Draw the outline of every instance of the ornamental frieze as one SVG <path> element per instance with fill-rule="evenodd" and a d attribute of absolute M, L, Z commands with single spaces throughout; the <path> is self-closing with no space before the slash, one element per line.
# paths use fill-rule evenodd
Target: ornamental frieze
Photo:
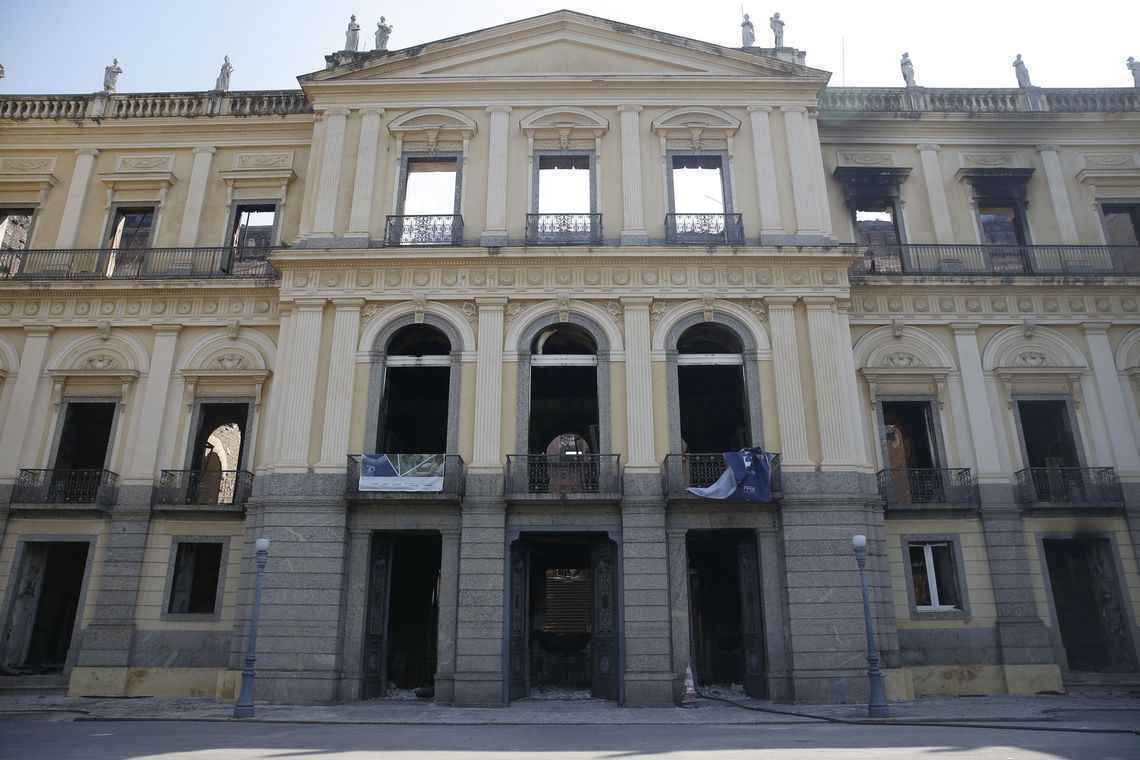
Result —
<path fill-rule="evenodd" d="M 274 297 L 201 296 L 170 295 L 157 297 L 96 297 L 78 296 L 70 299 L 12 298 L 0 300 L 0 324 L 18 324 L 28 321 L 50 319 L 55 325 L 72 321 L 83 324 L 93 321 L 111 320 L 116 324 L 144 325 L 162 321 L 174 321 L 184 324 L 215 324 L 238 318 L 261 324 L 274 324 L 277 320 L 279 301 Z"/>
<path fill-rule="evenodd" d="M 1054 291 L 1026 292 L 1021 287 L 996 293 L 931 292 L 927 289 L 910 291 L 900 289 L 883 293 L 881 288 L 857 287 L 852 290 L 850 315 L 853 322 L 880 322 L 884 319 L 913 319 L 925 322 L 988 319 L 999 322 L 1023 318 L 1028 315 L 1043 315 L 1051 319 L 1080 321 L 1101 317 L 1127 322 L 1140 321 L 1140 297 L 1123 288 L 1120 292 L 1095 295 L 1068 295 Z"/>

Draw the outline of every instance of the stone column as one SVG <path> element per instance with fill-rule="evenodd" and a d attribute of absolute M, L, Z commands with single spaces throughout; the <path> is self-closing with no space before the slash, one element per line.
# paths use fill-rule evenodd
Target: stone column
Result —
<path fill-rule="evenodd" d="M 649 241 L 644 219 L 644 206 L 642 188 L 642 170 L 640 144 L 640 119 L 641 105 L 624 104 L 618 106 L 620 125 L 622 165 L 623 218 L 620 236 L 621 245 L 646 245 Z"/>
<path fill-rule="evenodd" d="M 655 461 L 654 440 L 654 426 L 652 406 L 652 380 L 650 354 L 650 298 L 622 298 L 624 310 L 628 439 L 629 460 L 626 465 L 626 469 L 643 469 L 656 472 L 659 464 Z"/>
<path fill-rule="evenodd" d="M 292 330 L 293 303 L 279 303 L 278 312 L 279 323 L 274 364 L 276 372 L 271 381 L 267 415 L 263 418 L 267 427 L 262 427 L 262 431 L 268 430 L 268 434 L 258 435 L 264 442 L 264 456 L 261 460 L 262 470 L 271 470 L 280 459 L 281 434 L 284 424 L 281 412 L 286 396 L 286 373 L 285 368 L 289 366 Z"/>
<path fill-rule="evenodd" d="M 1040 155 L 1046 178 L 1054 214 L 1058 224 L 1061 242 L 1068 245 L 1076 245 L 1080 243 L 1071 203 L 1065 184 L 1065 176 L 1060 162 L 1057 145 L 1038 145 L 1036 149 Z"/>
<path fill-rule="evenodd" d="M 815 389 L 822 456 L 821 467 L 828 468 L 850 466 L 854 460 L 849 434 L 850 425 L 847 417 L 856 414 L 855 409 L 845 408 L 842 384 L 846 368 L 840 352 L 849 348 L 840 345 L 836 338 L 835 300 L 829 297 L 805 297 Z"/>
<path fill-rule="evenodd" d="M 929 204 L 931 210 L 935 241 L 940 244 L 948 245 L 955 242 L 939 158 L 940 146 L 936 144 L 922 143 L 917 146 Z"/>
<path fill-rule="evenodd" d="M 819 206 L 820 222 L 821 231 L 825 238 L 830 238 L 832 232 L 831 215 L 828 190 L 828 179 L 823 161 L 821 140 L 819 135 L 818 120 L 819 113 L 817 109 L 808 109 L 807 114 L 807 122 L 809 133 L 809 152 L 814 168 L 811 176 L 816 185 L 816 195 Z"/>
<path fill-rule="evenodd" d="M 313 237 L 332 237 L 334 232 L 343 159 L 345 134 L 350 109 L 342 106 L 335 106 L 324 110 L 321 115 L 325 123 L 325 141 L 319 176 L 312 232 Z"/>
<path fill-rule="evenodd" d="M 334 299 L 334 324 L 328 362 L 328 376 L 320 461 L 314 467 L 314 472 L 340 473 L 345 471 L 353 404 L 353 394 L 356 347 L 359 338 L 360 310 L 364 303 L 363 299 Z"/>
<path fill-rule="evenodd" d="M 321 339 L 324 299 L 297 299 L 293 318 L 289 366 L 281 368 L 286 380 L 286 394 L 281 423 L 280 458 L 276 466 L 276 473 L 308 473 L 308 458 Z"/>
<path fill-rule="evenodd" d="M 25 326 L 25 340 L 18 371 L 14 379 L 7 382 L 14 382 L 0 438 L 0 479 L 14 480 L 20 467 L 23 447 L 33 409 L 36 392 L 43 372 L 49 340 L 54 327 L 47 325 Z"/>
<path fill-rule="evenodd" d="M 363 113 L 356 160 L 356 170 L 350 212 L 348 237 L 365 247 L 370 237 L 372 211 L 376 184 L 377 159 L 380 131 L 380 118 L 385 109 L 374 106 L 363 108 Z"/>
<path fill-rule="evenodd" d="M 765 243 L 765 238 L 777 238 L 785 234 L 778 197 L 777 178 L 770 122 L 771 106 L 749 106 L 750 119 L 761 231 L 761 244 Z"/>
<path fill-rule="evenodd" d="M 100 153 L 98 149 L 82 149 L 76 151 L 76 162 L 66 198 L 63 212 L 58 228 L 55 247 L 60 249 L 73 248 L 76 242 L 87 192 L 93 170 L 96 156 Z"/>
<path fill-rule="evenodd" d="M 479 244 L 485 246 L 503 246 L 509 242 L 509 234 L 507 212 L 507 203 L 509 180 L 509 115 L 512 109 L 508 106 L 492 106 L 485 109 L 490 115 L 487 173 L 486 220 Z"/>
<path fill-rule="evenodd" d="M 136 432 L 130 437 L 134 443 L 131 448 L 131 455 L 119 489 L 118 501 L 136 504 L 148 504 L 155 479 L 160 437 L 165 429 L 163 422 L 164 412 L 173 372 L 176 347 L 181 326 L 174 324 L 154 326 L 155 335 L 150 361 L 150 365 L 142 395 L 141 407 L 136 417 Z"/>
<path fill-rule="evenodd" d="M 453 703 L 455 699 L 455 684 L 457 633 L 458 591 L 460 553 L 460 531 L 456 529 L 443 529 L 441 533 L 441 556 L 439 598 L 439 611 L 437 625 L 437 670 L 435 676 L 435 702 L 443 704 Z"/>
<path fill-rule="evenodd" d="M 951 325 L 958 357 L 962 385 L 965 395 L 972 444 L 978 466 L 975 474 L 983 493 L 983 500 L 1009 503 L 1012 499 L 1008 476 L 1001 472 L 998 450 L 998 438 L 990 408 L 976 332 L 978 325 L 973 323 L 955 323 Z"/>
<path fill-rule="evenodd" d="M 823 201 L 818 195 L 820 182 L 815 179 L 818 163 L 813 153 L 819 150 L 818 144 L 813 144 L 813 133 L 808 122 L 807 109 L 800 106 L 787 106 L 782 108 L 784 119 L 793 189 L 793 195 L 796 218 L 797 235 L 823 237 Z"/>
<path fill-rule="evenodd" d="M 776 382 L 777 406 L 781 440 L 781 458 L 783 466 L 810 465 L 808 457 L 806 422 L 803 404 L 803 391 L 800 378 L 799 355 L 795 326 L 795 297 L 769 297 L 764 300 L 768 308 L 769 324 L 772 333 L 773 355 Z"/>
<path fill-rule="evenodd" d="M 667 537 L 667 554 L 669 577 L 670 628 L 672 639 L 672 664 L 674 676 L 674 698 L 679 700 L 683 694 L 685 676 L 687 668 L 691 665 L 692 649 L 690 626 L 690 608 L 687 554 L 687 529 L 670 528 L 666 531 Z"/>
<path fill-rule="evenodd" d="M 859 382 L 854 362 L 853 351 L 853 342 L 851 338 L 849 311 L 850 301 L 840 299 L 837 303 L 836 325 L 837 329 L 837 352 L 841 363 L 839 384 L 843 393 L 843 417 L 848 426 L 848 437 L 854 464 L 864 466 L 868 464 L 868 453 L 866 449 L 861 417 L 864 406 L 860 401 Z"/>
<path fill-rule="evenodd" d="M 1099 322 L 1082 324 L 1090 352 L 1095 382 L 1118 475 L 1125 483 L 1126 494 L 1132 492 L 1132 500 L 1140 499 L 1140 453 L 1132 428 L 1131 419 L 1115 364 L 1114 353 L 1107 337 L 1108 323 Z M 1136 506 L 1140 509 L 1140 501 Z"/>
<path fill-rule="evenodd" d="M 342 673 L 338 690 L 341 702 L 360 701 L 363 677 L 364 639 L 368 609 L 368 588 L 370 580 L 370 559 L 372 531 L 358 526 L 351 513 L 348 529 L 348 548 L 346 562 L 348 584 L 345 590 L 344 619 L 344 649 Z"/>
<path fill-rule="evenodd" d="M 503 465 L 501 447 L 502 374 L 503 334 L 505 298 L 489 297 L 476 299 L 478 307 L 478 335 L 477 340 L 475 434 L 472 468 L 494 469 L 501 470 Z"/>
<path fill-rule="evenodd" d="M 194 157 L 177 245 L 181 248 L 192 248 L 197 244 L 201 215 L 208 187 L 209 176 L 213 157 L 216 151 L 215 147 L 205 146 L 194 147 Z M 230 231 L 226 230 L 223 235 L 228 235 Z"/>

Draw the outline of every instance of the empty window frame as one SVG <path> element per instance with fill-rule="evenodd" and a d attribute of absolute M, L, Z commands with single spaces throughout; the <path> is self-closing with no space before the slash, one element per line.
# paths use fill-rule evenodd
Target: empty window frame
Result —
<path fill-rule="evenodd" d="M 595 206 L 592 177 L 593 163 L 591 153 L 574 154 L 536 154 L 535 196 L 535 206 L 537 214 L 593 214 Z"/>
<path fill-rule="evenodd" d="M 977 207 L 978 220 L 982 243 L 988 245 L 1026 245 L 1028 241 L 1027 227 L 1025 220 L 1024 204 L 1014 200 L 997 199 L 993 200 L 979 200 Z"/>
<path fill-rule="evenodd" d="M 278 213 L 277 203 L 239 203 L 234 206 L 228 244 L 232 247 L 240 249 L 259 249 L 270 248 L 276 244 Z"/>
<path fill-rule="evenodd" d="M 1074 419 L 1067 399 L 1017 399 L 1016 404 L 1019 425 L 1022 436 L 1026 466 L 1032 468 L 1073 468 L 1082 466 Z"/>
<path fill-rule="evenodd" d="M 722 214 L 731 213 L 731 204 L 724 171 L 724 159 L 722 155 L 692 154 L 676 154 L 670 156 L 670 188 L 671 212 L 681 215 Z"/>
<path fill-rule="evenodd" d="M 458 156 L 409 156 L 405 158 L 404 174 L 398 207 L 398 214 L 408 216 L 431 215 L 459 215 L 460 164 Z"/>
<path fill-rule="evenodd" d="M 214 615 L 217 606 L 225 541 L 182 541 L 175 543 L 174 562 L 167 612 L 173 614 Z"/>
<path fill-rule="evenodd" d="M 1124 203 L 1104 204 L 1101 206 L 1106 243 L 1110 245 L 1118 245 L 1133 246 L 1140 245 L 1140 202 L 1135 203 Z"/>
<path fill-rule="evenodd" d="M 948 541 L 937 542 L 912 542 L 908 544 L 909 561 L 915 611 L 928 612 L 958 611 L 962 609 L 955 555 L 952 544 Z"/>
<path fill-rule="evenodd" d="M 35 208 L 0 208 L 0 250 L 27 250 L 31 244 Z"/>
<path fill-rule="evenodd" d="M 853 220 L 857 240 L 860 244 L 873 247 L 896 246 L 902 242 L 900 231 L 897 205 L 889 198 L 859 198 L 852 205 Z"/>
<path fill-rule="evenodd" d="M 143 249 L 151 247 L 157 209 L 153 206 L 116 206 L 112 215 L 106 238 L 106 248 L 118 250 Z"/>
<path fill-rule="evenodd" d="M 701 322 L 687 329 L 678 337 L 677 348 L 678 412 L 682 452 L 694 454 L 708 454 L 741 449 L 752 445 L 752 434 L 744 367 L 743 344 L 736 333 L 723 324 Z"/>

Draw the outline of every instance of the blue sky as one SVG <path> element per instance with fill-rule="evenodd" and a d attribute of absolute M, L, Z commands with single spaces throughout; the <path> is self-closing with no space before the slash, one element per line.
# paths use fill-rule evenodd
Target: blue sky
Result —
<path fill-rule="evenodd" d="M 116 55 L 123 69 L 119 92 L 199 90 L 211 88 L 224 54 L 229 54 L 235 67 L 233 89 L 294 88 L 297 75 L 323 67 L 323 55 L 341 46 L 349 14 L 356 13 L 362 26 L 362 49 L 371 47 L 376 21 L 384 14 L 395 27 L 389 48 L 396 49 L 565 7 L 565 0 L 549 3 L 508 0 L 387 3 L 357 0 L 0 0 L 0 61 L 7 69 L 0 93 L 88 93 L 101 87 L 103 67 Z M 801 0 L 747 5 L 744 9 L 753 16 L 759 45 L 771 44 L 766 19 L 777 9 L 787 23 L 785 43 L 808 50 L 807 64 L 832 71 L 834 85 L 893 86 L 901 83 L 897 62 L 902 50 L 912 53 L 919 83 L 931 86 L 1014 86 L 1012 58 L 1022 52 L 1036 84 L 1043 86 L 1126 86 L 1132 83 L 1123 61 L 1130 55 L 1140 58 L 1140 4 L 1132 0 L 1087 0 L 1078 6 L 1047 0 L 968 0 L 936 5 L 926 0 Z M 706 0 L 699 4 L 654 0 L 586 1 L 569 8 L 724 45 L 739 45 L 740 1 Z"/>

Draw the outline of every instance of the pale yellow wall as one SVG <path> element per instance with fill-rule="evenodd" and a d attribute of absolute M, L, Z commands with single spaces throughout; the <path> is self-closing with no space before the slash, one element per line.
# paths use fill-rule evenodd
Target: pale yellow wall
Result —
<path fill-rule="evenodd" d="M 612 362 L 610 371 L 611 375 L 611 414 L 609 420 L 612 432 L 612 451 L 603 453 L 615 453 L 621 456 L 620 460 L 624 465 L 628 460 L 628 440 L 625 362 Z"/>
<path fill-rule="evenodd" d="M 654 422 L 654 443 L 657 461 L 664 461 L 665 456 L 669 453 L 669 442 L 667 378 L 667 364 L 664 360 L 651 362 L 652 394 L 653 392 L 652 406 Z"/>

